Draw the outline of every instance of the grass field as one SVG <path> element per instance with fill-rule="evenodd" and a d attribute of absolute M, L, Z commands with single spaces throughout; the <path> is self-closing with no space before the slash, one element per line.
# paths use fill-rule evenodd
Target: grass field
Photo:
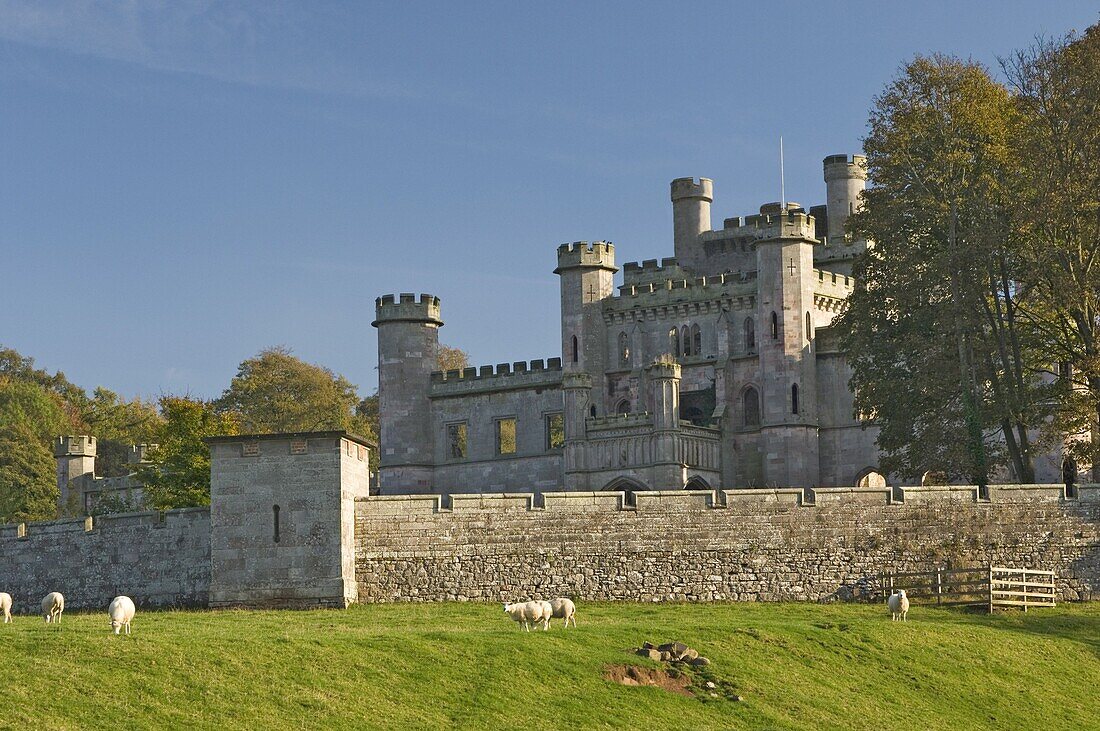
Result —
<path fill-rule="evenodd" d="M 859 605 L 770 604 L 658 605 L 580 603 L 578 629 L 523 633 L 496 606 L 471 604 L 359 606 L 346 611 L 286 612 L 139 612 L 130 637 L 110 635 L 106 614 L 66 614 L 60 632 L 26 615 L 0 627 L 0 720 L 8 728 L 312 728 L 363 727 L 410 728 L 749 728 L 956 729 L 991 728 L 1100 729 L 1100 603 L 991 616 L 913 607 L 908 624 L 891 623 L 884 607 Z M 684 641 L 712 659 L 708 677 L 745 700 L 684 697 L 659 688 L 622 686 L 601 677 L 609 664 L 655 665 L 626 651 L 644 642 Z"/>

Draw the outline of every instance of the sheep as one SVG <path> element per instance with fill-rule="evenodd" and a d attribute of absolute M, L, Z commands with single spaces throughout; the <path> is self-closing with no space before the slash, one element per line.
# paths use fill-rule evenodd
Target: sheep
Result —
<path fill-rule="evenodd" d="M 64 610 L 64 598 L 62 594 L 58 592 L 51 592 L 44 597 L 42 601 L 42 613 L 45 621 L 48 625 L 52 620 L 59 626 L 61 622 L 61 616 Z"/>
<path fill-rule="evenodd" d="M 563 597 L 550 600 L 553 618 L 564 618 L 565 622 L 565 627 L 568 628 L 571 619 L 575 628 L 576 626 L 575 613 L 576 609 L 574 603 L 568 598 Z"/>
<path fill-rule="evenodd" d="M 898 590 L 890 596 L 887 602 L 889 608 L 891 612 L 892 621 L 906 621 L 906 616 L 909 609 L 909 602 L 905 590 Z"/>
<path fill-rule="evenodd" d="M 551 603 L 543 600 L 536 601 L 542 607 L 542 615 L 541 619 L 544 631 L 548 631 L 550 620 L 553 615 L 553 608 Z"/>
<path fill-rule="evenodd" d="M 0 612 L 3 616 L 3 623 L 8 623 L 12 621 L 11 613 L 12 601 L 10 594 L 4 593 L 0 593 Z"/>
<path fill-rule="evenodd" d="M 128 596 L 117 596 L 111 602 L 108 608 L 108 612 L 110 620 L 110 625 L 113 629 L 115 634 L 118 635 L 121 629 L 125 628 L 125 634 L 129 635 L 131 632 L 130 624 L 135 614 L 136 610 L 134 603 Z"/>
<path fill-rule="evenodd" d="M 543 606 L 543 603 L 535 601 L 530 601 L 503 605 L 504 611 L 515 621 L 522 626 L 529 633 L 531 624 L 537 624 L 544 621 L 543 617 L 549 610 Z"/>

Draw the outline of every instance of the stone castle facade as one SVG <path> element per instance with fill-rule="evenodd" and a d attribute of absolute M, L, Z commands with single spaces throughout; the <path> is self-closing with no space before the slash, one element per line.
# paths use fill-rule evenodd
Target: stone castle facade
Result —
<path fill-rule="evenodd" d="M 624 264 L 618 288 L 614 245 L 604 242 L 564 244 L 556 251 L 561 297 L 561 357 L 436 373 L 441 300 L 431 294 L 386 296 L 376 300 L 381 425 L 379 483 L 382 494 L 505 491 L 703 489 L 781 486 L 801 487 L 886 484 L 877 470 L 876 428 L 855 418 L 848 363 L 830 326 L 853 287 L 852 262 L 868 245 L 845 234 L 846 220 L 859 206 L 867 175 L 863 156 L 833 155 L 823 159 L 828 203 L 807 209 L 791 202 L 765 204 L 755 216 L 727 218 L 718 231 L 711 228 L 712 180 L 684 178 L 671 182 L 675 258 Z"/>

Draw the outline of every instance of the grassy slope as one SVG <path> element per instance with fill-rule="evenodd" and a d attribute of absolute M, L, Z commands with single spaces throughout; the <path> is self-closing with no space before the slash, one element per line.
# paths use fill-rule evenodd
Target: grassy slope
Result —
<path fill-rule="evenodd" d="M 202 727 L 347 726 L 500 728 L 505 726 L 714 728 L 1064 728 L 1077 730 L 1100 727 L 1100 603 L 991 617 L 916 607 L 908 624 L 892 624 L 883 607 L 803 604 L 647 605 L 581 603 L 578 630 L 520 633 L 495 605 L 389 605 L 356 607 L 346 612 L 139 612 L 131 638 L 111 636 L 105 614 L 66 615 L 61 633 L 46 628 L 39 618 L 17 616 L 15 625 L 0 626 L 0 717 L 8 727 Z M 653 688 L 618 686 L 599 677 L 605 664 L 636 661 L 624 649 L 648 641 L 682 640 L 712 658 L 715 677 L 733 682 L 746 702 L 700 701 Z"/>

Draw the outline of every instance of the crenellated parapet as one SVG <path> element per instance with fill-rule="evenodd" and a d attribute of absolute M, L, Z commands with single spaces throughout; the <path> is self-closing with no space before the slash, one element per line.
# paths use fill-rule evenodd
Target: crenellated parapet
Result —
<path fill-rule="evenodd" d="M 780 203 L 770 203 L 761 206 L 759 214 L 742 217 L 725 218 L 723 232 L 726 236 L 742 234 L 755 240 L 777 238 L 800 238 L 816 242 L 816 226 L 814 218 L 795 203 L 788 203 L 785 209 Z"/>
<path fill-rule="evenodd" d="M 430 377 L 430 396 L 436 397 L 471 394 L 492 391 L 556 387 L 562 380 L 562 361 L 560 357 L 546 359 L 536 359 L 529 362 L 524 361 L 433 372 Z"/>
<path fill-rule="evenodd" d="M 372 325 L 376 327 L 381 323 L 390 322 L 407 322 L 433 324 L 437 326 L 442 326 L 440 299 L 430 294 L 420 294 L 418 299 L 414 293 L 402 293 L 398 295 L 385 295 L 376 299 L 376 317 Z"/>
<path fill-rule="evenodd" d="M 614 249 L 612 242 L 602 241 L 587 242 L 583 241 L 559 245 L 557 252 L 557 267 L 553 272 L 558 274 L 570 269 L 604 269 L 616 273 L 619 269 L 615 266 Z"/>
<path fill-rule="evenodd" d="M 683 279 L 693 276 L 679 265 L 676 258 L 665 258 L 660 260 L 654 259 L 637 262 L 631 262 L 623 264 L 623 275 L 624 287 L 660 282 L 671 279 Z"/>

